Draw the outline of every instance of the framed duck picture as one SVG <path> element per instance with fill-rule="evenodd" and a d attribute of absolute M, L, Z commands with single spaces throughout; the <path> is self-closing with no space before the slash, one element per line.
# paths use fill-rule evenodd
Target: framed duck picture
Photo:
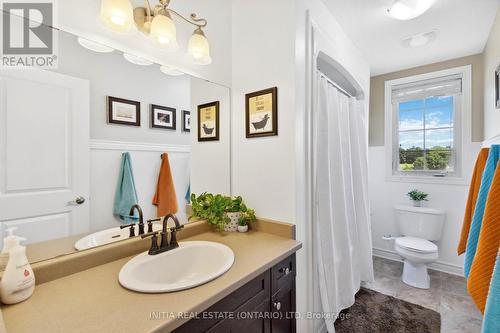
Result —
<path fill-rule="evenodd" d="M 198 106 L 198 142 L 209 141 L 219 141 L 219 101 L 217 101 Z"/>
<path fill-rule="evenodd" d="M 274 136 L 278 135 L 278 124 L 277 87 L 267 89 L 247 94 L 246 95 L 246 137 L 248 138 L 270 136 Z"/>

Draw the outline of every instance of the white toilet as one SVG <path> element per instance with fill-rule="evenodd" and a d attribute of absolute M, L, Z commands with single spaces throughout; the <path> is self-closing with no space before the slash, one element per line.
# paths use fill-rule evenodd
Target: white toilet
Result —
<path fill-rule="evenodd" d="M 430 208 L 406 206 L 395 206 L 396 221 L 399 227 L 402 236 L 395 239 L 395 250 L 404 260 L 404 266 L 402 278 L 403 282 L 417 288 L 428 289 L 430 286 L 430 279 L 427 270 L 427 264 L 434 262 L 438 259 L 438 246 L 430 241 L 436 241 L 440 240 L 446 215 L 444 211 Z"/>

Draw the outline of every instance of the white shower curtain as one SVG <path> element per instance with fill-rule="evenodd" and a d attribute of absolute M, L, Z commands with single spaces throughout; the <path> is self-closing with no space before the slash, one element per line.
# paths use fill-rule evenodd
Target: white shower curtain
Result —
<path fill-rule="evenodd" d="M 318 72 L 316 88 L 316 101 L 314 111 L 314 147 L 313 164 L 314 168 L 313 181 L 313 238 L 314 246 L 313 253 L 316 270 L 314 282 L 317 296 L 316 307 L 321 307 L 321 311 L 330 315 L 332 319 L 326 319 L 324 323 L 329 333 L 334 332 L 333 322 L 340 311 L 353 305 L 355 293 L 359 290 L 362 281 L 373 281 L 371 232 L 367 183 L 368 168 L 367 153 L 368 146 L 366 113 L 362 102 L 343 94 L 322 74 Z"/>

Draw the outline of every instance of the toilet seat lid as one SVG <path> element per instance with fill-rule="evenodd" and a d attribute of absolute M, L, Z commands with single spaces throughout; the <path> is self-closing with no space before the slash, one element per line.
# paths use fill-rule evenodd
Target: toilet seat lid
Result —
<path fill-rule="evenodd" d="M 414 237 L 401 237 L 396 239 L 396 244 L 402 248 L 416 252 L 423 253 L 433 253 L 438 251 L 437 245 L 427 240 Z"/>

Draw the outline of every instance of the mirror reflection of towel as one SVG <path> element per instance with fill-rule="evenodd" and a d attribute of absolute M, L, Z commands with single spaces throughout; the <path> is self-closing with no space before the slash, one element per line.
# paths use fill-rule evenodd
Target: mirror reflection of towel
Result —
<path fill-rule="evenodd" d="M 162 159 L 157 185 L 156 192 L 153 199 L 153 205 L 157 205 L 157 216 L 164 216 L 170 214 L 174 214 L 178 212 L 178 207 L 177 198 L 170 166 L 167 152 L 161 155 L 161 161 Z"/>
<path fill-rule="evenodd" d="M 114 215 L 119 217 L 124 223 L 136 222 L 139 219 L 136 211 L 133 216 L 128 215 L 132 206 L 138 203 L 138 199 L 133 175 L 130 154 L 127 152 L 122 154 L 118 182 L 115 194 L 114 207 L 113 211 Z"/>

